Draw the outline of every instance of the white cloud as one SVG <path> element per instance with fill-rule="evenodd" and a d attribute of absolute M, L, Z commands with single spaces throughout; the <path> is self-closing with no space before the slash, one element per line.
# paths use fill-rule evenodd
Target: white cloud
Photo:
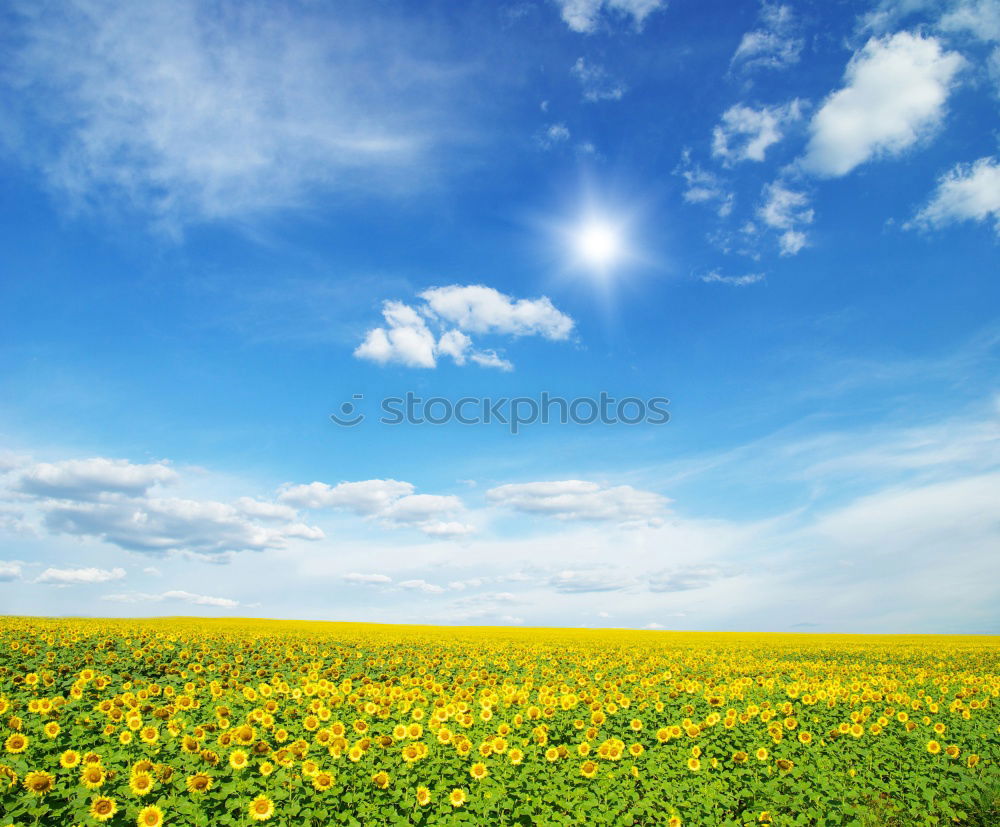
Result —
<path fill-rule="evenodd" d="M 102 583 L 122 579 L 127 575 L 123 568 L 116 568 L 108 570 L 90 567 L 69 569 L 46 568 L 36 580 L 37 583 L 72 584 Z"/>
<path fill-rule="evenodd" d="M 98 457 L 80 460 L 70 460 L 53 463 L 37 463 L 21 471 L 13 484 L 14 489 L 31 495 L 73 500 L 94 500 L 105 494 L 122 494 L 134 496 L 143 494 L 155 485 L 174 483 L 178 478 L 178 474 L 164 463 L 157 463 L 136 465 L 124 460 Z"/>
<path fill-rule="evenodd" d="M 430 331 L 424 319 L 413 308 L 398 301 L 385 301 L 382 312 L 388 327 L 379 327 L 369 330 L 364 341 L 354 352 L 355 357 L 373 361 L 383 364 L 395 362 L 412 367 L 432 368 L 436 366 L 436 353 L 437 345 L 434 334 Z M 458 365 L 464 362 L 464 351 L 455 356 L 455 340 L 447 339 L 443 353 L 452 355 Z"/>
<path fill-rule="evenodd" d="M 297 206 L 322 190 L 385 192 L 416 176 L 413 169 L 451 136 L 441 133 L 461 117 L 452 104 L 460 71 L 424 58 L 428 33 L 417 18 L 396 21 L 384 16 L 376 27 L 313 8 L 298 17 L 241 3 L 212 4 L 201 0 L 152 0 L 134 5 L 101 0 L 79 0 L 50 7 L 24 2 L 16 35 L 19 46 L 4 62 L 17 106 L 6 109 L 22 133 L 21 150 L 44 174 L 53 188 L 72 202 L 100 205 L 112 196 L 173 227 L 195 221 L 245 217 L 261 210 Z"/>
<path fill-rule="evenodd" d="M 1000 41 L 1000 2 L 996 0 L 961 0 L 952 6 L 938 21 L 939 29 L 951 32 L 966 32 L 983 41 Z"/>
<path fill-rule="evenodd" d="M 547 126 L 537 137 L 537 141 L 540 147 L 544 149 L 550 149 L 569 140 L 571 136 L 571 132 L 564 123 L 554 123 Z"/>
<path fill-rule="evenodd" d="M 517 336 L 537 335 L 552 340 L 563 340 L 569 337 L 575 323 L 571 318 L 557 309 L 547 297 L 516 300 L 492 288 L 482 285 L 452 286 L 429 289 L 420 294 L 433 314 L 465 331 L 479 334 L 496 333 Z"/>
<path fill-rule="evenodd" d="M 930 201 L 917 215 L 911 224 L 926 227 L 940 227 L 947 224 L 966 220 L 977 221 L 993 220 L 995 232 L 1000 236 L 1000 163 L 995 157 L 984 157 L 971 164 L 959 164 L 939 179 L 937 188 Z"/>
<path fill-rule="evenodd" d="M 653 492 L 638 490 L 630 486 L 605 487 L 593 482 L 578 480 L 521 483 L 502 485 L 488 490 L 486 495 L 489 502 L 523 512 L 551 516 L 561 520 L 609 521 L 621 523 L 639 522 L 655 525 L 661 522 L 669 499 Z"/>
<path fill-rule="evenodd" d="M 580 33 L 594 33 L 602 19 L 618 17 L 630 19 L 636 28 L 640 29 L 646 18 L 655 11 L 665 9 L 667 5 L 666 0 L 554 0 L 561 10 L 561 17 L 571 30 Z"/>
<path fill-rule="evenodd" d="M 760 27 L 745 34 L 731 60 L 731 65 L 746 70 L 761 68 L 774 69 L 783 69 L 798 63 L 804 42 L 798 35 L 798 27 L 790 6 L 764 1 L 760 13 Z"/>
<path fill-rule="evenodd" d="M 20 564 L 12 562 L 0 561 L 0 582 L 9 582 L 20 579 L 22 572 L 22 568 Z"/>
<path fill-rule="evenodd" d="M 813 222 L 814 211 L 808 207 L 809 200 L 805 193 L 790 190 L 780 182 L 775 182 L 766 186 L 764 191 L 765 201 L 758 211 L 758 215 L 768 226 L 781 229 L 786 229 L 796 224 Z"/>
<path fill-rule="evenodd" d="M 159 594 L 150 594 L 136 592 L 104 595 L 101 599 L 110 602 L 127 603 L 131 604 L 153 602 L 183 602 L 191 605 L 206 606 L 221 608 L 235 608 L 241 605 L 238 601 L 226 598 L 203 595 L 182 590 L 170 590 Z"/>
<path fill-rule="evenodd" d="M 392 578 L 386 575 L 374 573 L 373 574 L 351 573 L 343 575 L 342 579 L 347 582 L 351 583 L 375 585 L 380 584 L 387 584 L 392 582 Z"/>
<path fill-rule="evenodd" d="M 731 213 L 735 202 L 735 196 L 713 172 L 704 169 L 692 160 L 690 150 L 686 149 L 682 152 L 681 161 L 673 173 L 685 179 L 686 188 L 682 196 L 687 203 L 714 204 L 716 211 L 720 217 L 726 217 Z"/>
<path fill-rule="evenodd" d="M 581 593 L 618 591 L 628 588 L 635 584 L 631 579 L 619 578 L 606 572 L 590 571 L 563 570 L 550 578 L 549 585 L 557 591 L 565 593 Z"/>
<path fill-rule="evenodd" d="M 933 132 L 943 118 L 946 102 L 956 74 L 966 61 L 957 53 L 944 51 L 936 38 L 901 32 L 890 37 L 872 38 L 850 61 L 846 70 L 844 87 L 830 95 L 810 123 L 811 136 L 802 164 L 805 169 L 818 175 L 832 177 L 844 175 L 869 159 L 899 154 Z"/>
<path fill-rule="evenodd" d="M 378 520 L 389 527 L 413 527 L 430 536 L 455 537 L 471 533 L 474 527 L 448 518 L 464 512 L 464 504 L 458 496 L 448 495 L 415 494 L 411 483 L 394 480 L 375 479 L 355 482 L 343 482 L 333 487 L 320 481 L 304 485 L 286 485 L 278 492 L 279 501 L 301 507 L 316 509 L 328 508 L 349 510 L 361 516 Z"/>
<path fill-rule="evenodd" d="M 134 498 L 95 503 L 53 501 L 42 504 L 45 527 L 53 533 L 97 538 L 130 551 L 147 552 L 188 551 L 203 554 L 283 548 L 289 539 L 319 540 L 324 536 L 320 529 L 296 522 L 275 526 L 266 526 L 246 516 L 231 505 L 217 501 L 174 498 Z"/>
<path fill-rule="evenodd" d="M 715 270 L 701 277 L 701 281 L 707 283 L 719 283 L 737 287 L 744 287 L 761 282 L 765 277 L 763 273 L 752 273 L 739 276 L 723 276 Z"/>
<path fill-rule="evenodd" d="M 295 509 L 285 505 L 258 500 L 250 497 L 240 497 L 234 503 L 235 508 L 246 516 L 253 517 L 266 521 L 294 522 L 298 518 Z"/>
<path fill-rule="evenodd" d="M 649 590 L 655 592 L 677 592 L 705 588 L 726 576 L 726 572 L 720 567 L 712 566 L 691 566 L 682 568 L 662 571 L 650 575 L 647 580 Z"/>
<path fill-rule="evenodd" d="M 438 585 L 432 584 L 422 579 L 415 579 L 411 580 L 403 581 L 398 584 L 402 589 L 419 591 L 428 594 L 441 594 L 445 592 L 444 588 Z"/>
<path fill-rule="evenodd" d="M 516 337 L 537 335 L 551 340 L 563 340 L 569 337 L 575 323 L 571 318 L 557 309 L 547 297 L 535 299 L 515 299 L 492 288 L 481 285 L 453 285 L 428 289 L 419 295 L 424 303 L 418 308 L 396 301 L 385 302 L 382 310 L 387 326 L 370 329 L 361 345 L 354 352 L 355 357 L 384 364 L 397 363 L 412 367 L 435 368 L 439 357 L 448 356 L 458 366 L 470 361 L 480 366 L 508 371 L 513 369 L 513 364 L 490 349 L 476 350 L 468 333 L 504 335 Z M 445 328 L 438 338 L 430 328 L 429 322 Z"/>
<path fill-rule="evenodd" d="M 371 516 L 382 511 L 399 498 L 413 493 L 415 487 L 411 483 L 388 479 L 374 479 L 356 482 L 343 482 L 333 486 L 321 482 L 299 485 L 286 485 L 279 491 L 278 501 L 299 507 L 315 509 L 326 508 L 344 508 L 362 516 Z"/>
<path fill-rule="evenodd" d="M 295 509 L 246 497 L 239 498 L 233 504 L 205 499 L 157 496 L 153 488 L 162 483 L 181 484 L 181 477 L 164 462 L 139 466 L 121 459 L 97 458 L 34 464 L 10 476 L 9 493 L 19 499 L 39 522 L 38 531 L 99 539 L 130 551 L 147 552 L 177 552 L 222 556 L 229 552 L 283 548 L 290 539 L 318 540 L 324 536 L 320 529 L 300 523 Z"/>
<path fill-rule="evenodd" d="M 756 109 L 743 105 L 734 105 L 723 114 L 722 123 L 715 127 L 713 133 L 713 155 L 722 158 L 728 163 L 750 160 L 763 161 L 768 148 L 783 139 L 783 128 L 801 118 L 802 102 L 796 99 L 783 106 L 764 107 Z"/>
<path fill-rule="evenodd" d="M 781 256 L 787 256 L 794 255 L 801 251 L 807 244 L 807 237 L 803 232 L 790 229 L 781 234 L 779 238 L 779 248 Z"/>
<path fill-rule="evenodd" d="M 781 255 L 794 255 L 806 246 L 808 240 L 799 227 L 813 223 L 814 211 L 809 205 L 809 198 L 805 193 L 789 189 L 781 181 L 776 181 L 764 187 L 764 203 L 757 209 L 757 214 L 761 221 L 769 227 L 782 231 L 779 237 L 779 246 Z"/>
<path fill-rule="evenodd" d="M 589 102 L 610 101 L 616 101 L 621 100 L 626 91 L 625 85 L 611 76 L 603 66 L 596 64 L 587 64 L 583 57 L 579 57 L 570 69 L 571 73 L 581 84 L 584 100 Z"/>

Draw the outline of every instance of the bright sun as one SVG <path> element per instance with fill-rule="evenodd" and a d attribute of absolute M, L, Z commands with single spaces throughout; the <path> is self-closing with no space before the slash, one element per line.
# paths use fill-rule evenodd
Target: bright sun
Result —
<path fill-rule="evenodd" d="M 617 229 L 608 224 L 600 222 L 589 222 L 578 230 L 576 242 L 579 254 L 587 263 L 601 267 L 609 266 L 619 255 L 621 251 L 621 238 Z"/>

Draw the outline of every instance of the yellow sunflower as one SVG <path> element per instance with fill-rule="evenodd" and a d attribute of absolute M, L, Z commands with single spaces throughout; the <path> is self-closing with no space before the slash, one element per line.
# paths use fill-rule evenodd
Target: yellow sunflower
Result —
<path fill-rule="evenodd" d="M 275 809 L 274 803 L 265 795 L 260 795 L 251 802 L 249 806 L 249 812 L 250 818 L 254 821 L 264 821 L 268 820 L 274 815 Z"/>
<path fill-rule="evenodd" d="M 97 796 L 92 800 L 89 811 L 91 816 L 96 820 L 100 822 L 104 822 L 109 820 L 114 816 L 118 809 L 116 802 L 111 798 L 103 796 Z"/>

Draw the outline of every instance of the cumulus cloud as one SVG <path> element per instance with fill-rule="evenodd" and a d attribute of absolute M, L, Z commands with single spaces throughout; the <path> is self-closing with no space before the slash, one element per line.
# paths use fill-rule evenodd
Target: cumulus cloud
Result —
<path fill-rule="evenodd" d="M 279 492 L 278 501 L 300 507 L 313 509 L 330 508 L 340 508 L 349 510 L 361 516 L 370 516 L 381 512 L 398 499 L 414 492 L 414 484 L 390 479 L 373 479 L 356 482 L 343 482 L 333 486 L 320 482 L 298 485 L 286 485 Z"/>
<path fill-rule="evenodd" d="M 547 297 L 532 300 L 526 299 L 516 300 L 492 288 L 481 285 L 460 286 L 454 285 L 429 289 L 420 294 L 433 314 L 465 331 L 482 334 L 495 333 L 517 336 L 537 335 L 552 340 L 565 340 L 570 334 L 575 324 L 571 318 L 557 309 Z"/>
<path fill-rule="evenodd" d="M 603 66 L 596 64 L 589 64 L 580 56 L 570 69 L 571 73 L 580 83 L 585 101 L 592 102 L 621 100 L 626 90 L 624 84 L 612 77 Z"/>
<path fill-rule="evenodd" d="M 798 34 L 798 26 L 790 6 L 777 3 L 763 2 L 759 17 L 760 24 L 758 28 L 744 34 L 731 60 L 731 66 L 746 70 L 763 69 L 783 69 L 795 64 L 799 61 L 804 42 Z"/>
<path fill-rule="evenodd" d="M 984 221 L 992 219 L 995 232 L 1000 236 L 1000 163 L 996 157 L 984 157 L 971 164 L 959 164 L 939 179 L 936 190 L 928 203 L 907 226 L 936 227 L 962 221 Z"/>
<path fill-rule="evenodd" d="M 71 500 L 94 500 L 106 494 L 142 495 L 155 485 L 174 483 L 178 478 L 178 474 L 164 463 L 142 464 L 133 464 L 125 460 L 98 457 L 86 459 L 33 464 L 19 472 L 12 486 L 15 490 L 32 495 Z"/>
<path fill-rule="evenodd" d="M 223 608 L 235 608 L 241 605 L 238 601 L 232 599 L 198 594 L 182 590 L 170 590 L 157 594 L 151 594 L 136 592 L 104 595 L 101 599 L 110 602 L 127 603 L 170 602 L 181 602 L 193 605 Z"/>
<path fill-rule="evenodd" d="M 734 105 L 723 114 L 721 123 L 713 129 L 713 155 L 722 158 L 727 164 L 748 160 L 763 161 L 768 148 L 782 140 L 786 126 L 800 120 L 802 113 L 802 103 L 798 98 L 783 106 L 764 107 L 756 109 L 743 105 Z"/>
<path fill-rule="evenodd" d="M 464 512 L 464 504 L 458 496 L 448 495 L 414 494 L 415 487 L 411 483 L 394 480 L 373 479 L 364 481 L 340 483 L 334 486 L 321 482 L 299 485 L 286 485 L 279 491 L 278 498 L 280 502 L 311 509 L 341 509 L 350 511 L 360 516 L 377 520 L 390 527 L 413 527 L 432 537 L 456 537 L 471 533 L 474 527 L 451 518 Z"/>
<path fill-rule="evenodd" d="M 320 191 L 384 192 L 415 176 L 413 169 L 453 137 L 442 132 L 461 117 L 452 104 L 460 73 L 453 67 L 425 59 L 427 34 L 418 20 L 381 20 L 378 27 L 365 27 L 344 12 L 333 16 L 318 9 L 305 9 L 306 19 L 231 1 L 215 4 L 200 0 L 156 0 L 128 5 L 110 0 L 75 0 L 50 7 L 22 1 L 16 29 L 18 47 L 4 61 L 14 103 L 4 109 L 23 138 L 18 149 L 64 199 L 76 204 L 101 204 L 111 198 L 140 209 L 173 228 L 195 221 L 242 218 L 262 210 L 298 206 Z"/>
<path fill-rule="evenodd" d="M 34 582 L 65 585 L 76 584 L 101 583 L 122 579 L 127 575 L 123 568 L 115 568 L 109 570 L 90 567 L 86 568 L 69 568 L 65 569 L 53 568 L 46 568 Z"/>
<path fill-rule="evenodd" d="M 414 308 L 397 301 L 385 301 L 382 312 L 387 326 L 373 328 L 367 332 L 365 339 L 354 351 L 355 357 L 381 363 L 395 362 L 412 367 L 432 368 L 436 366 L 437 353 L 449 354 L 459 365 L 464 359 L 464 347 L 456 350 L 457 341 L 450 337 L 446 339 L 442 350 L 438 351 L 437 341 L 424 320 Z"/>
<path fill-rule="evenodd" d="M 641 29 L 646 18 L 654 12 L 666 8 L 666 0 L 553 0 L 560 8 L 562 18 L 571 30 L 580 33 L 592 33 L 597 30 L 602 19 L 613 19 L 618 18 L 630 20 L 636 29 Z"/>
<path fill-rule="evenodd" d="M 901 32 L 889 37 L 873 38 L 851 59 L 845 72 L 845 85 L 827 98 L 810 123 L 810 138 L 802 164 L 804 169 L 821 176 L 834 177 L 845 175 L 859 165 L 873 158 L 899 154 L 933 132 L 944 117 L 945 105 L 956 75 L 965 62 L 958 53 L 945 51 L 937 38 Z"/>
<path fill-rule="evenodd" d="M 382 307 L 386 326 L 371 328 L 354 352 L 355 357 L 383 364 L 396 363 L 412 367 L 435 368 L 440 357 L 448 357 L 458 366 L 470 361 L 483 367 L 511 370 L 514 365 L 491 349 L 475 349 L 470 335 L 540 336 L 550 340 L 566 340 L 574 327 L 574 320 L 557 309 L 547 297 L 535 299 L 515 299 L 492 288 L 481 285 L 452 285 L 428 289 L 419 295 L 423 302 L 418 308 L 396 301 L 386 301 Z M 443 332 L 437 334 L 431 330 L 431 323 Z"/>
<path fill-rule="evenodd" d="M 44 526 L 52 533 L 96 538 L 131 551 L 144 552 L 190 551 L 203 554 L 283 548 L 291 538 L 318 540 L 324 536 L 320 529 L 297 522 L 271 526 L 249 518 L 232 505 L 218 501 L 152 497 L 148 498 L 125 498 L 101 503 L 79 503 L 67 501 L 51 501 L 41 504 Z"/>
<path fill-rule="evenodd" d="M 669 500 L 661 495 L 627 486 L 606 487 L 593 482 L 578 480 L 562 481 L 521 483 L 501 485 L 486 492 L 487 500 L 493 504 L 526 513 L 546 515 L 562 520 L 607 521 L 621 523 L 646 523 L 654 526 L 661 522 Z"/>
<path fill-rule="evenodd" d="M 18 498 L 39 522 L 38 529 L 50 533 L 98 539 L 130 551 L 159 553 L 181 552 L 205 555 L 224 555 L 231 552 L 283 548 L 290 539 L 318 540 L 324 536 L 321 529 L 303 524 L 292 507 L 243 496 L 231 504 L 214 500 L 159 496 L 156 487 L 162 484 L 180 485 L 181 477 L 164 462 L 142 465 L 120 459 L 98 458 L 29 464 L 8 476 L 8 494 Z"/>

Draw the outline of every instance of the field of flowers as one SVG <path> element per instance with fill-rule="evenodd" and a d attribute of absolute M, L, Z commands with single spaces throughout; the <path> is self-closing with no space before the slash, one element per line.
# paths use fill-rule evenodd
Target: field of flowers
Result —
<path fill-rule="evenodd" d="M 995 638 L 795 636 L 537 629 L 398 627 L 377 625 L 174 619 L 127 621 L 0 618 L 0 825 L 141 825 L 402 825 L 865 825 L 1000 824 L 996 801 L 1000 752 L 1000 652 Z"/>

